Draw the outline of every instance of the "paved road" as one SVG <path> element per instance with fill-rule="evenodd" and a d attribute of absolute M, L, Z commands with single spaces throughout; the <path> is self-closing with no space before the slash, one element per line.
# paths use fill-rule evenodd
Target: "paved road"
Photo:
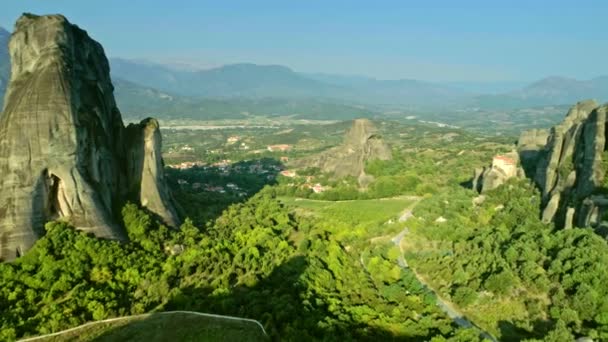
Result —
<path fill-rule="evenodd" d="M 498 342 L 498 340 L 489 333 L 470 321 L 449 302 L 443 299 L 416 271 L 410 268 L 420 283 L 428 290 L 435 294 L 437 306 L 453 320 L 458 325 L 464 328 L 469 328 L 473 327 L 477 329 L 481 332 L 481 336 L 484 338 L 494 342 Z M 406 260 L 403 255 L 403 251 L 401 247 L 401 242 L 410 231 L 407 227 L 390 240 L 400 249 L 400 254 L 398 261 L 399 266 L 403 268 L 409 268 Z"/>

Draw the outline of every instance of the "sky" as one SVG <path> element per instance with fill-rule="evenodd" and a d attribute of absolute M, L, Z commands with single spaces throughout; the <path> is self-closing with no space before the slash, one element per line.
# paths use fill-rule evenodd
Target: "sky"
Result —
<path fill-rule="evenodd" d="M 297 71 L 371 76 L 382 79 L 415 79 L 439 82 L 483 82 L 530 81 L 553 75 L 584 79 L 608 74 L 607 65 L 608 1 L 482 0 L 423 1 L 353 0 L 273 0 L 212 1 L 198 0 L 114 0 L 94 1 L 72 0 L 2 0 L 0 7 L 0 26 L 10 30 L 22 12 L 41 14 L 60 13 L 82 28 L 103 45 L 108 56 L 188 65 L 204 68 L 243 62 L 285 65 Z"/>

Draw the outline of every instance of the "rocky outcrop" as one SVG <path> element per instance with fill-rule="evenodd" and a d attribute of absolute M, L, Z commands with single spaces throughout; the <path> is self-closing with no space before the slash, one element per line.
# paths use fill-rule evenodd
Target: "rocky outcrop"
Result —
<path fill-rule="evenodd" d="M 518 142 L 517 151 L 526 175 L 536 183 L 542 195 L 542 210 L 540 216 L 544 223 L 555 222 L 558 227 L 569 228 L 574 226 L 585 227 L 608 227 L 608 206 L 608 183 L 605 179 L 605 174 L 608 167 L 608 149 L 606 138 L 608 105 L 599 106 L 593 99 L 578 103 L 570 109 L 562 123 L 555 126 L 548 131 L 542 130 L 531 130 L 522 133 Z M 494 160 L 492 168 L 475 170 L 473 186 L 477 191 L 485 191 L 501 184 L 506 177 L 506 173 L 495 173 Z"/>
<path fill-rule="evenodd" d="M 475 169 L 472 183 L 475 190 L 481 193 L 494 189 L 503 184 L 508 180 L 515 177 L 522 176 L 523 171 L 519 166 L 519 157 L 517 152 L 511 152 L 501 155 L 497 155 L 493 158 L 491 167 L 479 168 Z"/>
<path fill-rule="evenodd" d="M 523 131 L 520 136 L 517 143 L 517 149 L 522 167 L 525 172 L 527 177 L 532 178 L 535 176 L 537 163 L 541 156 L 541 154 L 547 143 L 549 136 L 549 130 L 543 129 L 533 129 L 528 131 Z"/>
<path fill-rule="evenodd" d="M 161 156 L 161 146 L 162 144 L 158 121 L 149 117 L 138 124 L 131 124 L 126 128 L 127 134 L 127 159 L 128 179 L 130 180 L 129 189 L 130 198 L 135 198 L 144 206 L 164 219 L 167 224 L 174 226 L 178 225 L 178 217 L 174 207 L 171 193 L 164 179 L 164 167 Z"/>
<path fill-rule="evenodd" d="M 589 100 L 578 103 L 570 109 L 563 122 L 547 131 L 543 130 L 532 130 L 521 133 L 516 150 L 526 175 L 536 183 L 542 194 L 542 211 L 540 216 L 545 223 L 555 222 L 558 227 L 569 228 L 575 226 L 585 227 L 590 226 L 599 227 L 608 212 L 608 189 L 605 180 L 605 173 L 608 166 L 608 157 L 606 139 L 608 105 L 600 106 L 594 101 Z M 497 172 L 495 157 L 491 168 L 475 169 L 473 181 L 473 188 L 481 192 L 494 188 L 512 176 L 507 176 L 508 172 Z"/>
<path fill-rule="evenodd" d="M 318 167 L 324 172 L 332 174 L 336 177 L 352 176 L 357 177 L 361 186 L 365 186 L 372 181 L 371 176 L 365 174 L 364 168 L 366 161 L 379 159 L 380 160 L 388 160 L 392 158 L 392 154 L 391 150 L 378 133 L 376 127 L 368 119 L 356 119 L 348 132 L 346 133 L 343 144 L 317 155 L 294 162 L 292 165 L 296 167 Z"/>
<path fill-rule="evenodd" d="M 130 129 L 126 146 L 125 130 L 120 113 L 115 103 L 108 62 L 101 45 L 89 37 L 86 32 L 71 24 L 62 15 L 38 16 L 26 14 L 18 20 L 10 41 L 11 76 L 6 95 L 3 115 L 0 119 L 0 246 L 0 259 L 10 260 L 26 252 L 43 233 L 43 224 L 50 220 L 64 220 L 83 230 L 104 238 L 124 239 L 125 235 L 118 219 L 121 206 L 127 200 L 137 201 L 172 224 L 177 224 L 177 218 L 162 176 L 162 163 L 159 152 L 160 140 L 157 123 L 151 119 Z"/>
<path fill-rule="evenodd" d="M 556 222 L 558 226 L 569 227 L 574 225 L 587 226 L 591 224 L 591 216 L 587 217 L 582 213 L 591 213 L 598 202 L 597 196 L 602 190 L 605 168 L 603 164 L 605 147 L 606 113 L 607 106 L 599 106 L 595 101 L 590 100 L 577 103 L 571 108 L 563 122 L 552 128 L 546 145 L 540 154 L 534 179 L 541 191 L 543 198 L 543 209 L 542 218 L 544 222 Z"/>

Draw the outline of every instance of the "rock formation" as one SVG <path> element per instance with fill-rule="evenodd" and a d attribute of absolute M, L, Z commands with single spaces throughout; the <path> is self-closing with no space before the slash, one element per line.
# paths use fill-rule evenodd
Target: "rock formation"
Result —
<path fill-rule="evenodd" d="M 317 155 L 302 159 L 292 164 L 297 167 L 318 167 L 324 172 L 332 174 L 336 177 L 352 176 L 357 177 L 361 186 L 365 186 L 371 182 L 371 176 L 365 174 L 364 169 L 366 161 L 378 159 L 383 160 L 388 160 L 392 158 L 392 152 L 377 132 L 376 127 L 368 119 L 355 119 L 350 129 L 345 136 L 343 144 Z"/>
<path fill-rule="evenodd" d="M 7 83 L 10 76 L 10 59 L 8 51 L 8 44 L 10 37 L 10 33 L 4 29 L 5 28 L 0 27 L 0 113 L 3 106 L 3 99 L 5 92 Z"/>
<path fill-rule="evenodd" d="M 536 164 L 540 156 L 540 154 L 546 145 L 549 137 L 549 130 L 543 129 L 533 129 L 528 131 L 524 131 L 521 133 L 517 143 L 517 148 L 519 155 L 521 164 L 528 178 L 534 178 L 536 170 Z"/>
<path fill-rule="evenodd" d="M 584 227 L 600 227 L 608 211 L 608 190 L 605 175 L 608 164 L 606 137 L 608 105 L 599 106 L 593 99 L 578 103 L 570 109 L 563 122 L 553 127 L 550 131 L 534 130 L 523 132 L 518 142 L 518 152 L 527 176 L 535 181 L 542 194 L 542 207 L 541 218 L 546 223 L 555 222 L 557 226 L 567 228 L 575 226 Z M 483 189 L 494 186 L 495 182 L 491 181 L 491 185 L 485 185 L 487 171 L 476 170 L 473 182 L 476 189 Z M 483 179 L 484 184 L 480 185 L 479 179 Z M 608 226 L 605 221 L 604 226 Z"/>
<path fill-rule="evenodd" d="M 172 196 L 165 182 L 161 153 L 161 136 L 158 121 L 149 117 L 138 124 L 131 124 L 126 128 L 127 134 L 127 159 L 128 179 L 130 180 L 129 189 L 130 198 L 137 199 L 142 205 L 163 218 L 166 223 L 172 226 L 176 226 L 179 224 L 177 214 L 172 204 Z"/>
<path fill-rule="evenodd" d="M 604 202 L 608 202 L 602 194 L 605 190 L 603 186 L 606 157 L 604 153 L 606 149 L 605 139 L 607 106 L 599 106 L 595 101 L 589 100 L 578 103 L 571 108 L 563 122 L 552 128 L 546 145 L 540 153 L 534 178 L 540 189 L 543 197 L 543 221 L 548 222 L 554 221 L 560 226 L 568 227 L 573 225 L 586 226 L 598 224 L 598 220 L 606 207 Z"/>
<path fill-rule="evenodd" d="M 147 120 L 126 130 L 115 102 L 108 63 L 101 45 L 92 39 L 82 30 L 60 15 L 40 16 L 25 14 L 17 22 L 9 44 L 11 60 L 11 76 L 6 94 L 3 115 L 0 119 L 0 253 L 0 259 L 9 260 L 25 253 L 43 233 L 43 224 L 50 220 L 64 220 L 83 230 L 104 238 L 124 239 L 125 235 L 118 222 L 120 209 L 127 199 L 139 202 L 171 224 L 177 224 L 177 218 L 163 178 L 158 125 L 155 120 Z"/>
<path fill-rule="evenodd" d="M 493 158 L 491 167 L 478 168 L 474 170 L 473 184 L 473 188 L 481 193 L 494 189 L 503 184 L 509 179 L 520 176 L 522 175 L 523 171 L 519 166 L 519 157 L 517 152 L 511 152 L 503 155 L 497 155 Z"/>

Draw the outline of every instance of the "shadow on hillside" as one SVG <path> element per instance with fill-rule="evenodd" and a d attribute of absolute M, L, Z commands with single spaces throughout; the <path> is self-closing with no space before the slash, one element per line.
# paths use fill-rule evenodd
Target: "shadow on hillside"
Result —
<path fill-rule="evenodd" d="M 268 158 L 263 158 L 229 164 L 215 163 L 215 164 L 178 169 L 166 168 L 167 181 L 178 204 L 181 216 L 191 218 L 197 226 L 203 227 L 207 223 L 220 216 L 223 210 L 233 204 L 243 202 L 253 196 L 266 186 L 276 184 L 277 175 L 285 168 L 283 164 L 274 159 Z"/>
<path fill-rule="evenodd" d="M 554 328 L 554 323 L 550 321 L 544 320 L 535 320 L 532 324 L 531 331 L 515 325 L 511 322 L 507 321 L 501 321 L 497 324 L 500 330 L 500 341 L 511 342 L 520 341 L 523 339 L 532 339 L 530 338 L 542 339 L 546 334 L 546 333 Z"/>
<path fill-rule="evenodd" d="M 433 331 L 426 338 L 417 338 L 397 336 L 390 332 L 361 322 L 344 323 L 331 313 L 324 303 L 316 301 L 314 297 L 305 298 L 310 295 L 300 279 L 308 266 L 305 257 L 297 256 L 280 265 L 267 277 L 261 280 L 254 286 L 236 285 L 228 293 L 216 294 L 212 288 L 189 287 L 184 289 L 170 300 L 162 310 L 169 311 L 183 310 L 232 316 L 257 320 L 263 325 L 268 337 L 258 340 L 287 341 L 412 341 L 428 340 L 441 332 Z M 171 331 L 163 331 L 150 339 L 146 333 L 145 320 L 124 325 L 105 332 L 93 341 L 143 341 L 147 342 L 166 341 L 257 341 L 249 336 L 255 329 L 243 330 L 239 339 L 228 336 L 221 336 L 217 339 L 203 338 L 205 331 L 201 330 L 199 339 L 188 339 L 179 325 L 167 328 Z M 137 331 L 145 337 L 141 339 L 135 334 L 128 331 Z M 159 325 L 151 320 L 156 315 L 152 315 L 148 320 L 151 325 Z M 217 326 L 209 328 L 218 330 Z M 195 328 L 200 330 L 200 326 Z"/>

